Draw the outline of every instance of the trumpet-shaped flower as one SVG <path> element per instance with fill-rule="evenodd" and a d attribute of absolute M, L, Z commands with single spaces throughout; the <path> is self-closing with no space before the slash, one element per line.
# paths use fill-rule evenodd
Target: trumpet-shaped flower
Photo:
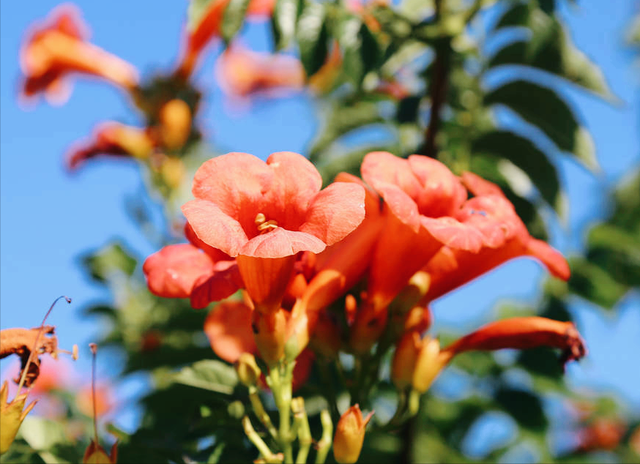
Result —
<path fill-rule="evenodd" d="M 374 412 L 369 413 L 364 419 L 359 406 L 356 404 L 343 413 L 337 425 L 333 443 L 334 454 L 335 460 L 339 463 L 355 463 L 358 459 L 363 445 L 365 433 L 365 429 Z"/>
<path fill-rule="evenodd" d="M 544 264 L 551 274 L 566 281 L 571 273 L 568 264 L 562 255 L 547 244 L 530 236 L 524 224 L 517 215 L 513 206 L 497 186 L 470 173 L 465 173 L 462 178 L 466 186 L 476 197 L 468 201 L 458 213 L 457 218 L 465 224 L 472 224 L 483 233 L 484 243 L 479 252 L 472 252 L 462 249 L 455 249 L 444 247 L 429 261 L 424 269 L 431 276 L 429 289 L 422 302 L 425 304 L 472 280 L 509 260 L 523 256 L 535 258 Z"/>
<path fill-rule="evenodd" d="M 92 139 L 88 142 L 79 144 L 72 148 L 67 156 L 66 166 L 71 170 L 75 170 L 89 159 L 99 156 L 132 157 L 140 159 L 144 159 L 150 156 L 154 148 L 154 142 L 145 129 L 128 126 L 117 122 L 106 122 L 99 125 L 94 131 Z"/>
<path fill-rule="evenodd" d="M 340 241 L 354 230 L 364 219 L 364 190 L 359 184 L 335 183 L 321 191 L 321 177 L 313 165 L 298 153 L 281 152 L 270 155 L 266 163 L 251 155 L 243 153 L 230 153 L 205 162 L 196 173 L 192 190 L 195 198 L 183 205 L 183 211 L 199 240 L 235 258 L 246 289 L 257 310 L 263 312 L 277 311 L 292 274 L 296 254 L 305 251 L 320 253 L 327 247 Z"/>
<path fill-rule="evenodd" d="M 131 64 L 87 42 L 86 28 L 80 19 L 76 9 L 68 4 L 53 10 L 46 22 L 35 27 L 20 52 L 20 62 L 22 70 L 26 77 L 23 87 L 24 96 L 30 97 L 42 92 L 53 102 L 63 102 L 67 95 L 64 78 L 70 73 L 79 73 L 99 77 L 127 90 L 133 89 L 138 83 L 137 71 Z"/>
<path fill-rule="evenodd" d="M 226 50 L 220 57 L 216 64 L 216 73 L 218 81 L 223 91 L 231 96 L 242 97 L 247 97 L 254 94 L 264 94 L 268 95 L 273 92 L 282 91 L 299 90 L 303 88 L 305 81 L 305 73 L 301 63 L 298 59 L 292 56 L 281 54 L 271 54 L 254 52 L 235 45 Z"/>

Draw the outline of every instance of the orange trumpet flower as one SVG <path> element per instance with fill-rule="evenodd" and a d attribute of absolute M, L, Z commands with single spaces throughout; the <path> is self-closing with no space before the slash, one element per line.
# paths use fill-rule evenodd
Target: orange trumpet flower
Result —
<path fill-rule="evenodd" d="M 236 45 L 229 48 L 218 58 L 216 65 L 216 73 L 218 81 L 223 91 L 230 96 L 245 97 L 257 94 L 269 95 L 279 91 L 283 92 L 302 89 L 305 83 L 305 73 L 301 63 L 298 59 L 290 55 L 261 53 L 248 50 Z"/>
<path fill-rule="evenodd" d="M 273 153 L 265 163 L 252 155 L 241 153 L 232 153 L 209 160 L 200 167 L 194 178 L 193 193 L 196 198 L 183 205 L 182 209 L 198 238 L 207 244 L 235 258 L 246 289 L 256 309 L 264 313 L 278 311 L 293 272 L 297 253 L 307 251 L 318 253 L 343 239 L 361 223 L 364 217 L 364 191 L 360 185 L 335 183 L 321 191 L 321 178 L 315 167 L 301 155 L 289 152 Z"/>
<path fill-rule="evenodd" d="M 80 19 L 78 10 L 73 5 L 64 5 L 53 10 L 45 22 L 34 27 L 32 32 L 20 51 L 20 64 L 26 78 L 23 85 L 23 92 L 26 97 L 31 97 L 41 92 L 52 102 L 65 102 L 67 95 L 64 78 L 70 73 L 79 73 L 98 77 L 130 91 L 139 84 L 137 70 L 129 63 L 87 42 L 86 27 Z"/>

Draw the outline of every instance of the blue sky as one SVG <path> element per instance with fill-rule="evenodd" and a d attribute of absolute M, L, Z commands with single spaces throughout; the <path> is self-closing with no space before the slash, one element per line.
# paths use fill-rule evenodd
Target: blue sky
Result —
<path fill-rule="evenodd" d="M 83 347 L 101 330 L 96 320 L 81 320 L 79 308 L 108 296 L 79 271 L 78 254 L 101 246 L 114 237 L 122 237 L 144 256 L 154 251 L 124 212 L 125 199 L 142 191 L 142 182 L 134 164 L 115 161 L 92 162 L 71 177 L 63 168 L 63 157 L 70 144 L 89 135 L 96 124 L 108 118 L 134 124 L 138 121 L 121 92 L 108 86 L 82 79 L 76 80 L 70 100 L 63 107 L 53 107 L 42 101 L 28 112 L 19 107 L 16 96 L 19 82 L 18 49 L 29 24 L 45 17 L 58 1 L 38 0 L 26 8 L 19 2 L 1 2 L 0 84 L 1 292 L 1 328 L 37 326 L 52 301 L 61 294 L 72 296 L 74 303 L 57 308 L 48 322 L 57 326 L 61 344 L 69 348 L 74 342 Z M 580 249 L 586 225 L 607 213 L 604 195 L 621 176 L 640 164 L 638 68 L 634 68 L 632 51 L 623 48 L 623 33 L 635 9 L 633 0 L 606 2 L 584 0 L 578 8 L 564 7 L 563 14 L 570 26 L 575 43 L 602 68 L 619 103 L 613 105 L 576 88 L 565 89 L 594 139 L 603 173 L 595 177 L 569 160 L 558 160 L 571 204 L 566 228 L 555 228 L 553 243 L 565 253 Z M 108 2 L 78 1 L 96 44 L 136 65 L 144 75 L 171 67 L 177 56 L 187 1 L 118 1 Z M 640 371 L 630 368 L 632 354 L 640 349 L 640 298 L 637 294 L 629 296 L 620 306 L 617 317 L 605 317 L 598 309 L 576 300 L 571 307 L 590 348 L 589 358 L 567 370 L 570 383 L 581 389 L 618 391 L 632 407 L 640 410 Z M 306 95 L 262 102 L 241 113 L 227 115 L 219 89 L 210 93 L 202 119 L 208 137 L 220 151 L 244 151 L 263 157 L 274 151 L 290 150 L 302 153 L 318 122 L 311 102 Z M 469 330 L 492 318 L 491 308 L 500 300 L 534 301 L 544 272 L 534 261 L 520 261 L 507 265 L 435 304 L 436 326 Z M 202 66 L 198 82 L 204 89 L 215 87 L 212 55 Z M 245 39 L 256 48 L 264 48 L 265 27 L 253 26 Z M 78 366 L 84 371 L 89 365 L 87 348 L 82 348 L 85 356 Z"/>

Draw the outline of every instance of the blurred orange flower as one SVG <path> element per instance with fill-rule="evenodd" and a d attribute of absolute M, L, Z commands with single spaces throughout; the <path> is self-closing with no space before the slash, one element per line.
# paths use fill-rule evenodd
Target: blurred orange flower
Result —
<path fill-rule="evenodd" d="M 30 35 L 20 50 L 20 64 L 26 78 L 23 85 L 24 96 L 31 97 L 41 92 L 53 103 L 63 103 L 68 95 L 67 84 L 64 78 L 70 73 L 79 73 L 99 77 L 127 90 L 133 89 L 138 83 L 138 75 L 136 69 L 129 63 L 86 41 L 88 34 L 75 5 L 65 4 L 53 10 L 45 22 L 34 26 Z"/>
<path fill-rule="evenodd" d="M 245 97 L 257 94 L 269 95 L 278 91 L 283 92 L 302 89 L 305 83 L 305 73 L 301 63 L 298 59 L 290 55 L 253 52 L 238 45 L 233 45 L 224 52 L 218 59 L 216 65 L 216 73 L 218 81 L 223 91 L 230 96 Z"/>
<path fill-rule="evenodd" d="M 213 38 L 219 37 L 224 12 L 230 0 L 213 0 L 208 3 L 205 11 L 201 16 L 199 20 L 186 34 L 186 46 L 181 59 L 177 72 L 185 78 L 189 76 L 193 71 L 202 52 Z M 247 19 L 262 19 L 270 17 L 275 6 L 275 0 L 252 0 L 249 4 L 247 11 Z"/>

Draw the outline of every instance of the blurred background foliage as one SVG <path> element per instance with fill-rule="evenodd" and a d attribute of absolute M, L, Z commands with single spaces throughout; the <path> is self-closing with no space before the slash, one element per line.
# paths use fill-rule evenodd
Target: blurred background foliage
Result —
<path fill-rule="evenodd" d="M 322 122 L 306 153 L 329 182 L 341 170 L 357 174 L 364 154 L 381 149 L 402 156 L 419 153 L 439 159 L 457 173 L 470 170 L 498 184 L 510 199 L 533 236 L 548 239 L 550 222 L 566 219 L 566 194 L 557 166 L 559 158 L 568 157 L 596 174 L 599 170 L 593 139 L 563 89 L 571 85 L 615 103 L 603 72 L 572 42 L 570 31 L 556 11 L 560 0 L 405 0 L 399 4 L 277 0 L 271 20 L 273 49 L 297 52 L 315 94 L 314 102 Z M 513 354 L 468 353 L 461 356 L 424 399 L 419 416 L 393 431 L 369 426 L 360 462 L 637 462 L 640 458 L 640 415 L 610 397 L 581 394 L 567 387 L 555 354 L 546 348 Z M 233 370 L 214 355 L 202 330 L 207 311 L 192 311 L 187 301 L 157 298 L 149 293 L 140 268 L 145 257 L 116 241 L 81 257 L 85 272 L 111 292 L 111 301 L 84 308 L 84 315 L 109 328 L 97 343 L 122 365 L 121 378 L 143 375 L 151 388 L 141 401 L 142 417 L 138 430 L 127 434 L 109 423 L 105 428 L 119 440 L 119 462 L 250 462 L 257 455 L 243 433 L 238 416 L 247 400 L 246 389 L 238 384 Z M 622 299 L 640 286 L 640 172 L 631 172 L 609 196 L 609 216 L 588 228 L 583 251 L 570 257 L 572 276 L 567 283 L 548 280 L 536 306 L 501 305 L 499 315 L 539 315 L 563 321 L 572 320 L 570 300 L 577 297 L 593 303 L 603 311 L 614 312 Z M 90 425 L 76 409 L 72 392 L 53 388 L 48 394 L 61 401 L 63 413 L 55 418 L 29 416 L 10 452 L 2 457 L 3 462 L 78 462 L 85 446 L 71 443 Z M 162 201 L 166 221 L 152 220 L 159 207 L 145 199 L 130 202 L 130 213 L 156 246 L 180 240 L 179 209 L 191 184 L 176 186 L 153 170 L 150 163 L 140 162 L 151 196 Z M 195 112 L 202 89 L 180 87 L 172 76 L 159 76 L 141 87 L 138 104 L 150 125 L 156 124 L 159 104 L 180 95 Z M 186 145 L 172 153 L 190 173 L 216 150 L 203 142 L 195 126 Z M 306 399 L 313 437 L 320 437 L 319 411 L 324 403 L 319 371 L 314 370 L 310 381 L 297 392 Z M 243 28 L 249 0 L 231 0 L 227 3 L 221 35 L 228 45 Z M 372 405 L 377 417 L 389 417 L 397 394 L 384 371 Z M 191 0 L 188 22 L 196 25 L 211 0 Z M 634 19 L 627 34 L 629 48 L 640 47 L 640 18 Z M 337 48 L 342 58 L 338 66 L 326 71 Z M 341 399 L 341 384 L 329 377 L 330 386 Z M 445 343 L 460 334 L 439 333 Z"/>

